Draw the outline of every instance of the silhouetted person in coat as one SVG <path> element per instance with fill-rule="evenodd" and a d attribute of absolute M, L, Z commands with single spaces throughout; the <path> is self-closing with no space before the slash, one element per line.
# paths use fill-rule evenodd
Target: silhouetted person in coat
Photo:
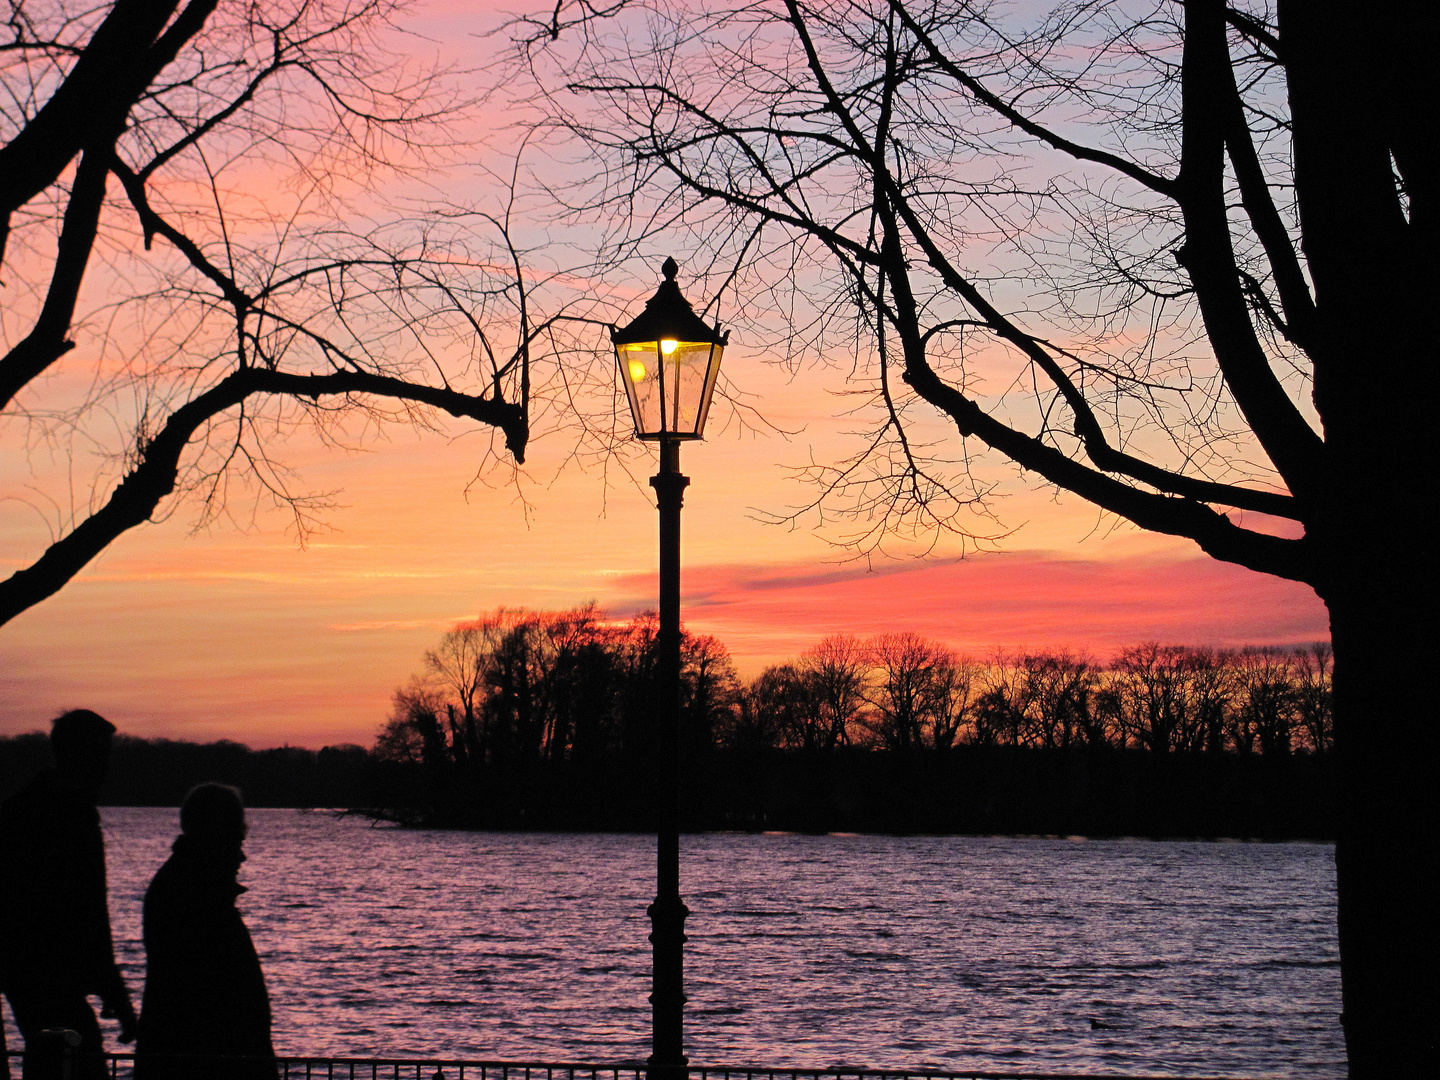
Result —
<path fill-rule="evenodd" d="M 275 1080 L 276 1070 L 270 1032 L 271 1011 L 261 966 L 249 933 L 235 904 L 244 887 L 237 882 L 247 828 L 238 790 L 214 783 L 197 786 L 187 795 L 180 809 L 181 834 L 174 843 L 172 855 L 153 878 L 144 899 L 144 939 L 147 952 L 147 973 L 137 1043 L 136 1080 Z M 232 1060 L 167 1059 L 150 1055 L 220 1055 Z"/>
<path fill-rule="evenodd" d="M 100 1027 L 88 997 L 94 994 L 103 1002 L 102 1016 L 118 1018 L 122 1043 L 134 1039 L 135 1013 L 114 957 L 108 908 L 105 855 L 96 799 L 108 767 L 114 726 L 89 709 L 65 712 L 52 723 L 50 742 L 55 764 L 0 806 L 0 983 L 28 1050 L 42 1030 L 65 1027 L 80 1034 L 78 1078 L 106 1077 Z M 32 1062 L 27 1058 L 24 1073 L 32 1074 Z"/>

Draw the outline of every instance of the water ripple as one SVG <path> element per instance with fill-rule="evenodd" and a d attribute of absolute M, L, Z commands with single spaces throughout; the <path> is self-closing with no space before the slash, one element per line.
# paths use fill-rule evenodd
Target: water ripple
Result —
<path fill-rule="evenodd" d="M 976 838 L 716 834 L 683 838 L 682 882 L 687 904 L 687 1049 L 692 1061 L 972 1069 L 1016 1067 L 1031 1071 L 1344 1077 L 1331 848 L 1324 845 Z M 274 1003 L 276 1045 L 286 1051 L 343 1055 L 422 1055 L 565 1060 L 643 1058 L 648 1052 L 649 927 L 644 912 L 653 895 L 654 846 L 643 836 L 473 834 L 372 829 L 353 818 L 254 810 L 241 904 L 265 964 Z M 138 902 L 174 838 L 175 810 L 106 809 L 113 915 L 121 967 L 136 990 L 143 975 Z"/>

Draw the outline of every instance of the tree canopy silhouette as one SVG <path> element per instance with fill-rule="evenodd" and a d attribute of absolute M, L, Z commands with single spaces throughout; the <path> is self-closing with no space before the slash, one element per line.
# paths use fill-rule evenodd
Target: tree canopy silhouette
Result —
<path fill-rule="evenodd" d="M 855 514 L 857 544 L 875 546 L 896 526 L 965 529 L 994 482 L 967 465 L 986 450 L 1138 527 L 1191 540 L 1213 557 L 1311 585 L 1329 608 L 1334 646 L 1335 742 L 1342 766 L 1337 863 L 1346 1034 L 1353 1077 L 1422 1071 L 1434 1057 L 1436 986 L 1437 737 L 1423 659 L 1433 653 L 1433 541 L 1418 512 L 1436 483 L 1437 354 L 1429 323 L 1437 288 L 1436 157 L 1426 150 L 1437 105 L 1434 14 L 1416 0 L 1387 0 L 1360 11 L 1337 0 L 1073 0 L 1048 6 L 963 0 L 762 0 L 692 7 L 640 0 L 610 7 L 567 2 L 515 27 L 520 65 L 535 77 L 537 127 L 586 145 L 604 167 L 563 197 L 576 212 L 628 217 L 614 249 L 621 256 L 679 227 L 737 297 L 737 311 L 783 310 L 793 322 L 790 354 L 845 355 L 847 390 L 871 395 L 877 421 L 855 458 L 814 469 L 828 507 Z"/>
<path fill-rule="evenodd" d="M 866 640 L 831 634 L 792 661 L 768 666 L 751 680 L 738 677 L 724 644 L 711 636 L 683 635 L 681 676 L 682 811 L 686 829 L 780 828 L 825 831 L 1081 832 L 1093 835 L 1328 837 L 1332 836 L 1329 643 L 1230 650 L 1146 642 L 1122 650 L 1108 662 L 1068 650 L 1000 652 L 978 659 L 916 634 L 890 632 Z M 378 816 L 408 823 L 486 828 L 635 829 L 650 824 L 656 649 L 654 613 L 619 622 L 592 604 L 562 613 L 499 609 L 452 627 L 424 657 L 424 670 L 395 692 L 392 711 L 373 744 L 368 802 Z"/>
<path fill-rule="evenodd" d="M 199 524 L 243 510 L 242 494 L 284 507 L 303 536 L 327 500 L 304 492 L 276 455 L 283 436 L 309 424 L 327 442 L 352 442 L 387 422 L 427 426 L 446 413 L 497 434 L 512 460 L 521 462 L 543 393 L 531 353 L 568 318 L 559 302 L 541 315 L 541 286 L 511 241 L 506 202 L 489 214 L 471 206 L 432 203 L 417 217 L 396 195 L 466 149 L 465 126 L 475 117 L 457 74 L 397 53 L 396 0 L 114 1 L 93 5 L 60 0 L 9 0 L 0 51 L 0 418 L 10 441 L 72 463 L 71 490 L 22 491 L 23 477 L 10 477 L 8 499 L 27 499 L 48 517 L 53 541 L 0 585 L 0 624 L 52 595 L 124 531 L 174 511 L 186 495 L 199 503 Z"/>

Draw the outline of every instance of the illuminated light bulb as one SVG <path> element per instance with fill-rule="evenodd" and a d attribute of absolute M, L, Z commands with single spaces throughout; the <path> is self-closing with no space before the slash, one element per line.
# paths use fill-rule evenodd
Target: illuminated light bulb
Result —
<path fill-rule="evenodd" d="M 629 376 L 633 382 L 637 383 L 644 380 L 647 375 L 647 371 L 643 363 L 633 359 L 628 362 L 628 372 Z"/>
<path fill-rule="evenodd" d="M 668 356 L 674 353 L 677 349 L 679 345 L 679 341 L 668 339 L 660 340 L 660 349 L 662 354 Z"/>

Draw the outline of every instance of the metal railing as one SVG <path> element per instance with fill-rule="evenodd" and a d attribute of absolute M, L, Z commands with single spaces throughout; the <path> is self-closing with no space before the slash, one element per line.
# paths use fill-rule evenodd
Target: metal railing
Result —
<path fill-rule="evenodd" d="M 581 1063 L 517 1062 L 435 1058 L 380 1058 L 300 1056 L 278 1055 L 275 1060 L 277 1080 L 648 1080 L 649 1069 L 643 1062 Z M 685 1070 L 688 1080 L 1235 1080 L 1221 1077 L 1191 1077 L 977 1070 L 947 1071 L 928 1069 L 877 1069 L 838 1067 L 815 1069 L 756 1066 L 691 1065 Z M 132 1080 L 135 1054 L 131 1053 L 104 1053 L 102 1057 L 109 1080 Z M 85 1075 L 71 1056 L 45 1063 L 45 1080 L 77 1080 Z M 178 1074 L 188 1080 L 205 1080 L 211 1070 L 206 1068 L 207 1061 L 213 1064 L 218 1059 L 166 1057 L 166 1061 L 189 1066 Z M 12 1076 L 19 1077 L 20 1052 L 11 1052 Z"/>

